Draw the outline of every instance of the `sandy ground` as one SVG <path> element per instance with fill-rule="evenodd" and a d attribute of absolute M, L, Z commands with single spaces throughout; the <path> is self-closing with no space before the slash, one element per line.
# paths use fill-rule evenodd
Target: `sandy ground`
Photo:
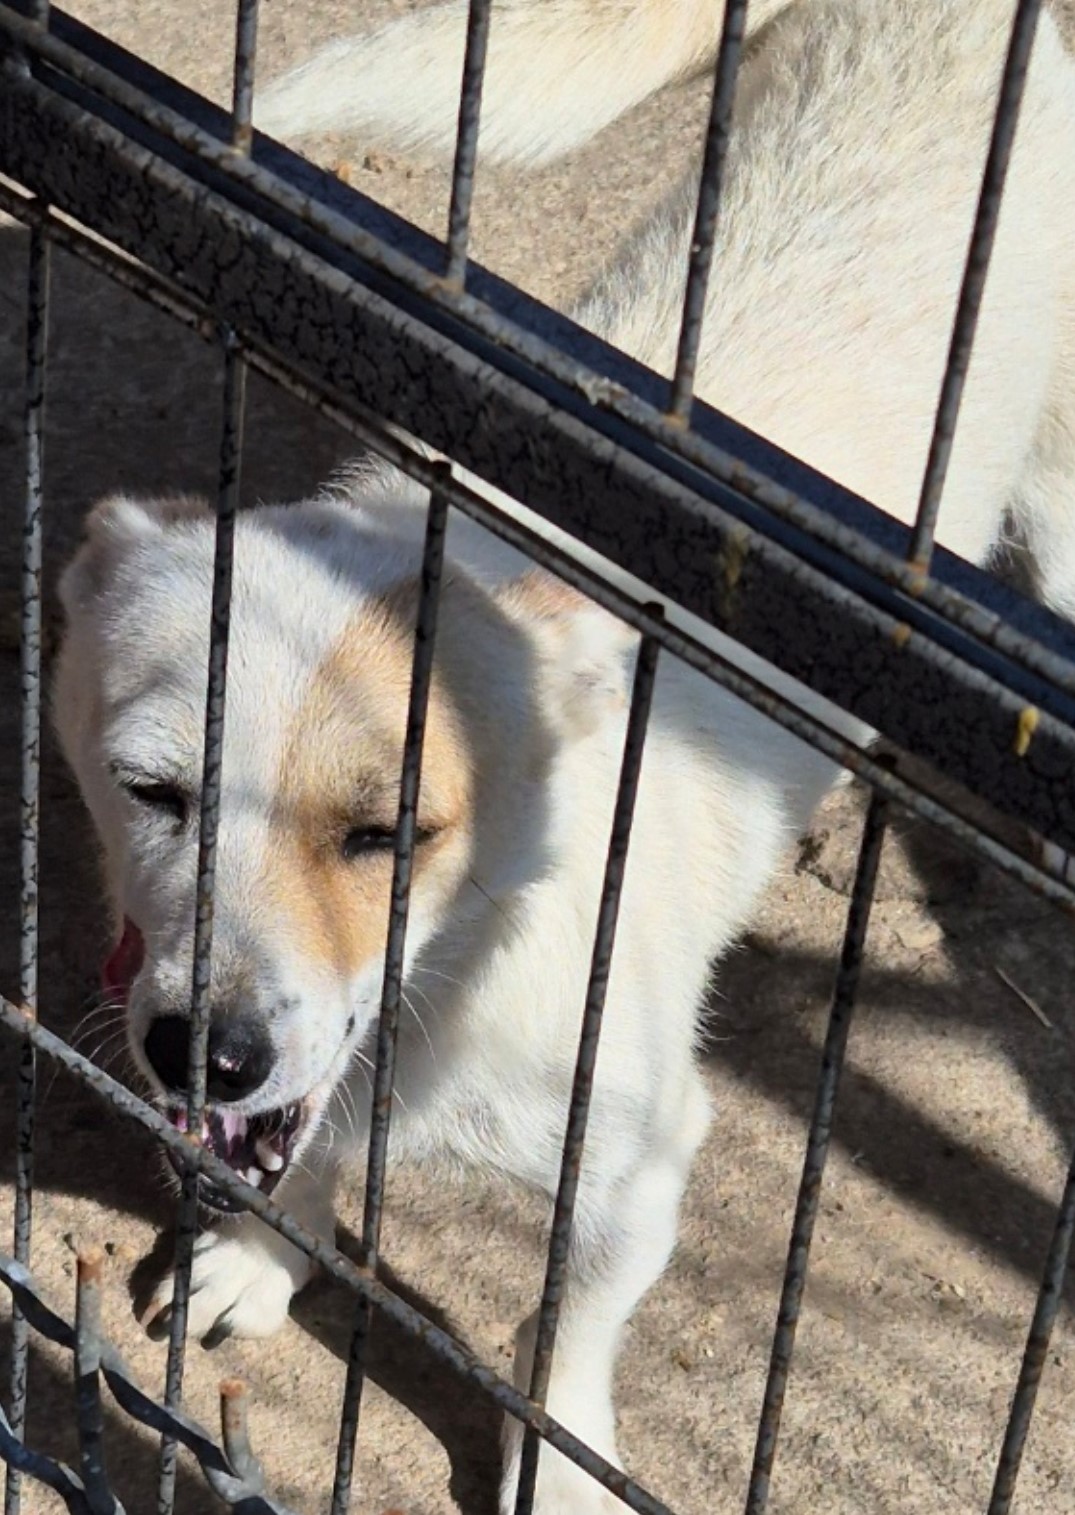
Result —
<path fill-rule="evenodd" d="M 905 828 L 886 848 L 772 1497 L 773 1515 L 878 1515 L 891 1511 L 952 1515 L 983 1508 L 1075 1124 L 1075 1017 L 1067 994 L 1075 959 L 1069 929 L 1034 899 Z M 845 791 L 773 888 L 750 939 L 721 968 L 705 1065 L 718 1116 L 689 1188 L 680 1247 L 666 1277 L 631 1323 L 619 1379 L 622 1443 L 632 1472 L 679 1511 L 710 1515 L 741 1508 L 862 802 Z M 216 360 L 198 341 L 62 257 L 56 260 L 50 387 L 48 562 L 50 581 L 92 499 L 111 486 L 211 487 L 220 390 Z M 475 255 L 544 298 L 562 303 L 582 287 L 696 144 L 705 90 L 674 91 L 636 113 L 621 134 L 522 184 L 504 175 L 480 177 Z M 169 1211 L 149 1143 L 64 1079 L 44 1072 L 33 1267 L 54 1303 L 72 1308 L 74 1236 L 111 1249 L 108 1329 L 145 1385 L 160 1386 L 164 1351 L 140 1332 L 131 1311 Z M 507 1370 L 510 1334 L 537 1297 L 547 1215 L 518 1195 L 393 1171 L 385 1249 L 400 1285 L 490 1361 Z M 494 1509 L 498 1419 L 415 1347 L 382 1329 L 364 1412 L 355 1510 L 486 1515 Z M 253 1433 L 272 1489 L 302 1513 L 326 1508 L 351 1307 L 341 1291 L 320 1283 L 303 1296 L 277 1342 L 191 1350 L 187 1381 L 191 1411 L 213 1422 L 217 1381 L 238 1372 L 254 1387 Z M 41 1009 L 46 1023 L 72 1035 L 92 993 L 105 939 L 89 835 L 72 784 L 50 748 L 45 772 Z M 76 13 L 218 99 L 227 92 L 230 7 L 209 0 L 80 0 Z M 288 499 L 315 485 L 350 452 L 346 438 L 256 380 L 252 385 L 245 482 L 250 499 Z M 1069 1297 L 1051 1351 L 1015 1508 L 1026 1515 L 1075 1511 L 1075 1351 Z M 0 496 L 8 513 L 0 590 L 15 583 L 25 237 L 0 226 Z M 349 161 L 357 185 L 434 230 L 444 225 L 448 183 L 442 169 L 364 157 L 358 143 L 318 143 L 322 162 Z M 7 631 L 0 652 L 3 822 L 1 983 L 17 983 L 16 657 Z M 358 6 L 302 0 L 264 7 L 261 67 L 266 78 L 337 31 Z M 71 1459 L 69 1367 L 56 1352 L 35 1351 L 30 1435 L 35 1444 Z M 109 1414 L 109 1464 L 130 1513 L 152 1509 L 153 1440 Z M 9 1139 L 0 1148 L 0 1234 L 9 1234 L 12 1156 Z M 194 1473 L 184 1471 L 178 1507 L 190 1515 L 214 1504 Z M 349 1246 L 360 1221 L 360 1195 L 343 1197 L 341 1245 Z M 60 1507 L 34 1488 L 23 1499 L 27 1515 Z M 0 1107 L 10 1109 L 10 1055 L 0 1062 Z M 90 1034 L 84 1044 L 106 1061 L 116 1049 Z M 1002 972 L 1040 1009 L 1040 1017 L 998 975 Z"/>

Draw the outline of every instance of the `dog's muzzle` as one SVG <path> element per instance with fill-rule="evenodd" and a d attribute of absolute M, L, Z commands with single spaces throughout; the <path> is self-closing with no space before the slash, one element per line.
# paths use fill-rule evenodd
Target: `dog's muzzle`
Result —
<path fill-rule="evenodd" d="M 208 1100 L 203 1118 L 202 1141 L 206 1148 L 235 1172 L 238 1177 L 269 1195 L 284 1177 L 309 1114 L 305 1100 L 252 1114 L 240 1114 L 228 1106 L 254 1095 L 271 1069 L 271 1043 L 247 1022 L 223 1017 L 210 1028 L 206 1090 Z M 144 1053 L 163 1089 L 165 1111 L 178 1131 L 187 1131 L 186 1091 L 189 1054 L 189 1019 L 176 1015 L 156 1016 L 145 1033 Z M 128 1005 L 131 989 L 145 959 L 145 943 L 140 929 L 125 917 L 121 937 L 102 967 L 102 988 L 117 1007 Z M 204 1179 L 198 1192 L 201 1202 L 211 1208 L 231 1213 L 242 1208 L 240 1202 Z M 181 1177 L 184 1168 L 168 1150 L 169 1163 Z"/>

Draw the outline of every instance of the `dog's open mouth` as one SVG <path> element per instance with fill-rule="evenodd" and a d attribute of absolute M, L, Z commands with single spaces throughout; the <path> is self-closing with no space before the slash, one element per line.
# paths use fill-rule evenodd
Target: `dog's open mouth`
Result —
<path fill-rule="evenodd" d="M 307 1122 L 306 1102 L 299 1101 L 282 1108 L 248 1116 L 234 1112 L 225 1106 L 211 1106 L 206 1109 L 203 1127 L 203 1142 L 211 1153 L 230 1167 L 239 1178 L 268 1194 L 274 1190 L 287 1171 L 299 1136 Z M 241 1210 L 241 1203 L 204 1178 L 199 1191 L 200 1202 L 214 1209 L 229 1212 Z M 179 1131 L 187 1130 L 187 1116 L 185 1108 L 173 1108 L 167 1113 Z"/>

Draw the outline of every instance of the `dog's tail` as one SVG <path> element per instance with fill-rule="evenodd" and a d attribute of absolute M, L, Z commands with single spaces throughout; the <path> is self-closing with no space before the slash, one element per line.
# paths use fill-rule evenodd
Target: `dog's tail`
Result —
<path fill-rule="evenodd" d="M 717 53 L 723 14 L 723 0 L 494 0 L 483 99 L 480 146 L 483 157 L 501 162 L 534 165 L 547 162 L 580 144 L 663 85 L 701 70 Z M 264 132 L 286 140 L 329 130 L 359 133 L 367 146 L 396 151 L 423 146 L 445 155 L 454 144 L 468 11 L 467 0 L 447 0 L 398 20 L 373 33 L 338 39 L 263 90 L 255 109 L 255 124 Z M 747 11 L 752 34 L 789 0 L 754 0 Z"/>

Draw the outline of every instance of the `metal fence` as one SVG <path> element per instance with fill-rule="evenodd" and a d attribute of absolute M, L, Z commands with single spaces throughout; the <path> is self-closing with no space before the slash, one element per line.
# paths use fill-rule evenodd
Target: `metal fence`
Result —
<path fill-rule="evenodd" d="M 159 1510 L 173 1509 L 177 1444 L 191 1449 L 220 1498 L 240 1511 L 283 1511 L 264 1492 L 246 1437 L 242 1386 L 225 1386 L 222 1445 L 180 1410 L 199 1182 L 207 1178 L 353 1290 L 357 1311 L 341 1419 L 332 1515 L 347 1511 L 371 1316 L 381 1311 L 528 1429 L 517 1515 L 531 1509 L 539 1442 L 549 1442 L 643 1515 L 667 1508 L 544 1413 L 590 1092 L 657 654 L 680 657 L 867 781 L 872 788 L 807 1143 L 747 1501 L 749 1515 L 765 1509 L 882 840 L 892 805 L 915 812 L 1070 913 L 1075 905 L 1062 851 L 1075 848 L 1075 634 L 1044 610 L 932 545 L 933 531 L 976 323 L 1039 4 L 1019 0 L 917 520 L 911 532 L 693 399 L 693 381 L 747 4 L 727 0 L 675 373 L 670 385 L 468 261 L 468 234 L 490 0 L 472 0 L 447 239 L 439 243 L 250 129 L 258 0 L 239 0 L 230 117 L 40 0 L 0 5 L 0 208 L 30 227 L 22 603 L 21 978 L 0 1003 L 7 1053 L 18 1057 L 15 1257 L 0 1264 L 14 1307 L 12 1382 L 0 1429 L 8 1515 L 17 1515 L 23 1476 L 47 1482 L 74 1512 L 119 1512 L 103 1468 L 101 1380 L 124 1411 L 163 1435 Z M 200 1132 L 205 1102 L 213 891 L 226 682 L 230 576 L 248 368 L 270 376 L 431 489 L 395 852 L 391 913 L 372 1105 L 361 1266 L 334 1250 L 38 1022 L 37 904 L 44 402 L 48 358 L 49 258 L 53 246 L 70 252 L 218 345 L 225 376 L 192 1000 L 188 1130 Z M 609 607 L 642 634 L 552 1229 L 530 1393 L 521 1394 L 378 1279 L 381 1215 L 422 745 L 448 509 L 460 510 Z M 74 1328 L 44 1305 L 29 1274 L 38 1053 L 61 1064 L 166 1147 L 183 1172 L 176 1236 L 176 1285 L 163 1404 L 139 1389 L 99 1332 L 99 1257 L 80 1256 Z M 880 731 L 881 748 L 859 747 L 546 541 L 401 438 L 410 433 Z M 1064 1191 L 988 1506 L 991 1515 L 1009 1510 L 1075 1229 L 1075 1167 Z M 73 1351 L 81 1466 L 71 1471 L 23 1445 L 31 1329 Z M 937 797 L 921 763 L 920 759 L 1018 824 L 1019 831 Z M 866 647 L 876 672 L 867 689 L 855 671 Z M 1022 761 L 1032 734 L 1037 763 Z"/>

